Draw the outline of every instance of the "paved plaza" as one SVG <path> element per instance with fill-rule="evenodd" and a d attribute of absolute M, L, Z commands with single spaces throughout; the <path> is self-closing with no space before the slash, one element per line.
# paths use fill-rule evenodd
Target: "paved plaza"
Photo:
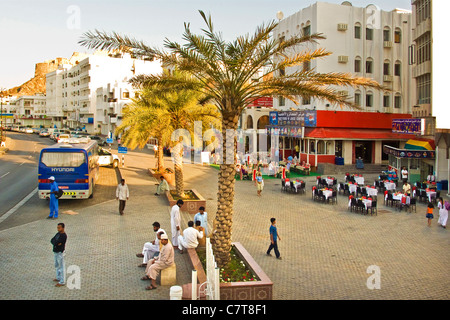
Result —
<path fill-rule="evenodd" d="M 386 207 L 380 200 L 378 216 L 363 215 L 347 211 L 347 196 L 338 195 L 338 204 L 324 204 L 311 201 L 311 189 L 316 177 L 306 177 L 307 194 L 303 195 L 282 193 L 280 179 L 266 179 L 262 197 L 257 197 L 256 188 L 251 181 L 237 181 L 232 240 L 241 242 L 274 283 L 273 296 L 276 300 L 299 299 L 450 299 L 450 280 L 446 272 L 450 263 L 448 249 L 450 242 L 449 231 L 437 226 L 437 209 L 431 228 L 427 226 L 424 204 L 417 204 L 417 212 L 398 212 Z M 151 224 L 157 220 L 170 235 L 170 223 L 168 201 L 163 197 L 154 197 L 156 179 L 149 176 L 146 169 L 154 165 L 156 159 L 148 150 L 128 152 L 124 167 L 119 170 L 130 186 L 130 199 L 127 203 L 124 216 L 119 216 L 113 191 L 110 200 L 74 210 L 77 214 L 61 214 L 57 221 L 42 219 L 0 230 L 1 255 L 0 259 L 1 299 L 169 299 L 169 286 L 150 291 L 144 289 L 147 283 L 140 280 L 144 269 L 137 267 L 141 260 L 135 257 L 144 243 L 155 237 Z M 79 266 L 81 278 L 81 289 L 57 288 L 53 284 L 54 272 L 50 240 L 56 232 L 56 222 L 65 222 L 68 236 L 66 248 L 66 267 Z M 207 211 L 211 225 L 216 211 L 218 169 L 207 166 L 184 164 L 185 188 L 196 188 L 207 200 Z M 280 236 L 279 247 L 283 261 L 264 255 L 269 243 L 269 226 L 271 217 L 276 217 Z M 178 285 L 190 282 L 190 268 L 187 262 L 187 255 L 175 254 Z M 381 289 L 367 289 L 368 266 L 379 266 L 381 274 Z M 110 184 L 116 183 L 114 174 L 109 174 Z M 373 182 L 374 176 L 366 175 L 366 181 Z M 171 165 L 166 157 L 166 166 Z M 344 178 L 337 175 L 339 182 Z"/>

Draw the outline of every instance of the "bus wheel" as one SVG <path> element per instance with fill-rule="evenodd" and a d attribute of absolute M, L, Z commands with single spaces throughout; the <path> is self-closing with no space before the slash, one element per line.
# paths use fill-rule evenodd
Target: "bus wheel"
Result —
<path fill-rule="evenodd" d="M 113 168 L 117 168 L 119 163 L 119 161 L 118 160 L 114 160 L 113 162 L 113 166 L 112 164 Z"/>

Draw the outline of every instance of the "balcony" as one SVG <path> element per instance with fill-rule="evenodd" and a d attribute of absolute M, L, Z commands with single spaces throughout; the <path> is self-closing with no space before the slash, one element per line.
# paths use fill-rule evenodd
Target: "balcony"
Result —
<path fill-rule="evenodd" d="M 386 82 L 392 82 L 393 80 L 393 76 L 389 75 L 384 75 L 383 77 L 383 81 Z"/>

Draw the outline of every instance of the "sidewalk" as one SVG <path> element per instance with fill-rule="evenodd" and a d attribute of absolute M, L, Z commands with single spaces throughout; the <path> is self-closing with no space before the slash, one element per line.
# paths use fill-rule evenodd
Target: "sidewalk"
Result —
<path fill-rule="evenodd" d="M 306 177 L 306 195 L 280 193 L 281 184 L 278 179 L 265 180 L 265 187 L 260 198 L 256 194 L 256 188 L 252 181 L 236 181 L 232 241 L 240 241 L 274 283 L 274 300 L 293 299 L 450 299 L 450 280 L 445 271 L 450 263 L 448 248 L 450 244 L 449 230 L 437 226 L 437 209 L 431 228 L 427 227 L 424 204 L 417 204 L 417 213 L 397 212 L 379 203 L 377 216 L 365 216 L 347 211 L 347 197 L 338 196 L 338 205 L 316 203 L 311 200 L 311 187 L 315 182 L 316 177 Z M 130 189 L 130 197 L 123 216 L 118 215 L 118 204 L 113 193 L 110 200 L 78 211 L 78 215 L 62 215 L 58 221 L 43 220 L 0 231 L 1 254 L 0 259 L 1 299 L 169 299 L 170 287 L 160 287 L 156 290 L 145 291 L 146 282 L 139 280 L 145 270 L 136 266 L 142 261 L 135 257 L 145 243 L 155 237 L 151 224 L 157 220 L 170 235 L 170 222 L 168 202 L 164 197 L 153 196 L 157 181 L 148 175 L 147 170 L 156 160 L 149 150 L 131 151 L 125 155 L 125 168 L 119 168 Z M 67 235 L 66 266 L 75 265 L 81 269 L 81 289 L 55 288 L 53 283 L 54 271 L 50 240 L 56 232 L 56 222 L 65 222 Z M 185 188 L 196 188 L 207 201 L 206 209 L 211 226 L 216 211 L 218 170 L 207 166 L 184 164 Z M 270 217 L 276 217 L 281 240 L 279 246 L 283 261 L 265 255 L 269 242 Z M 191 271 L 185 256 L 175 253 L 178 285 L 189 283 Z M 381 269 L 381 290 L 369 290 L 366 285 L 369 275 L 366 270 L 374 264 Z M 372 184 L 374 177 L 368 175 L 367 182 Z M 173 166 L 166 157 L 166 167 Z M 339 182 L 344 178 L 337 176 Z"/>

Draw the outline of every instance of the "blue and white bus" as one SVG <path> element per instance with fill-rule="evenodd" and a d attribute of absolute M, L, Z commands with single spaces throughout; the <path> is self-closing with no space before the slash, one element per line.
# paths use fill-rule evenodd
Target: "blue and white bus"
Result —
<path fill-rule="evenodd" d="M 93 196 L 94 186 L 99 176 L 98 149 L 97 142 L 89 139 L 75 139 L 67 143 L 59 143 L 45 148 L 41 150 L 39 159 L 38 176 L 38 191 L 40 199 L 49 199 L 50 185 L 49 177 L 54 176 L 58 185 L 64 192 L 60 199 L 86 199 Z"/>

